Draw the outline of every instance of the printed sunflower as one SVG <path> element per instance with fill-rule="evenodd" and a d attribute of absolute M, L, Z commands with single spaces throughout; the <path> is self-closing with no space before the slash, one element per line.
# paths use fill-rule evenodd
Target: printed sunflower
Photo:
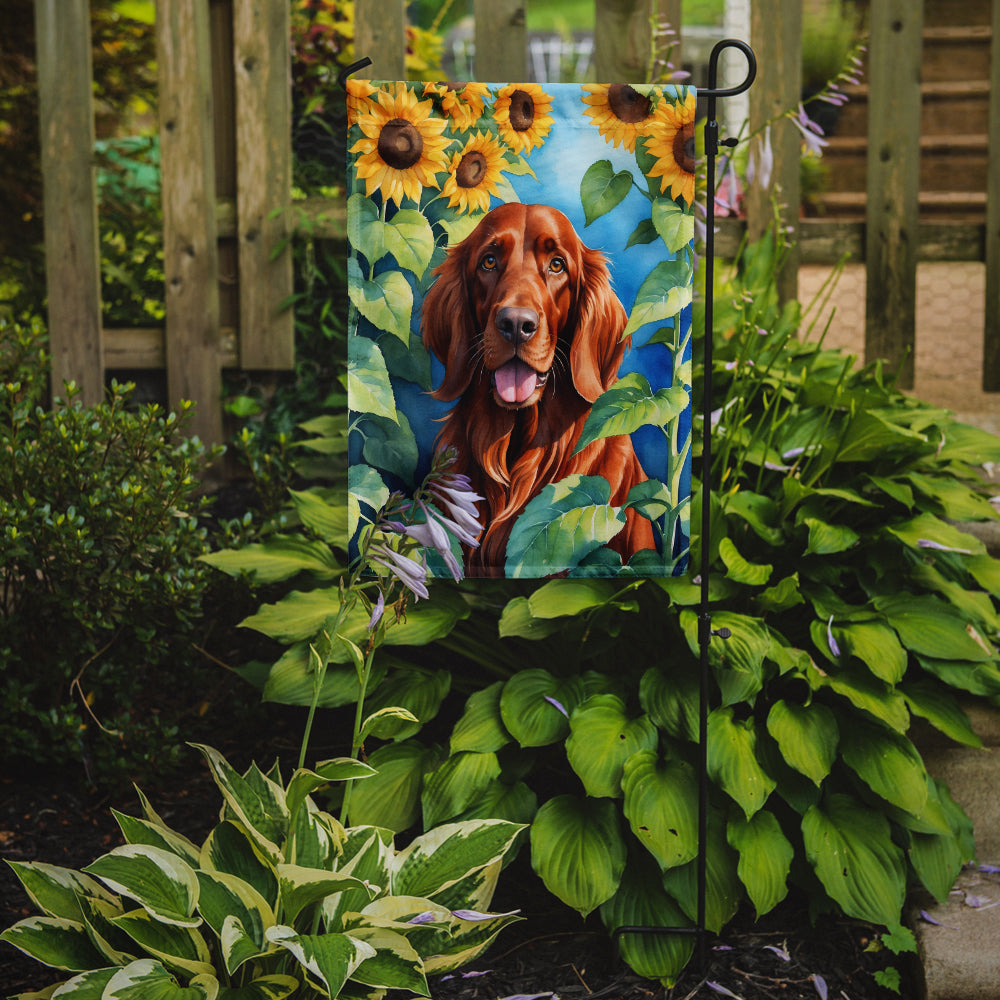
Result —
<path fill-rule="evenodd" d="M 485 84 L 471 82 L 466 84 L 436 83 L 428 83 L 425 87 L 425 96 L 435 96 L 440 97 L 443 112 L 449 116 L 453 129 L 460 131 L 469 130 L 477 124 L 483 113 L 488 90 Z"/>
<path fill-rule="evenodd" d="M 449 199 L 449 206 L 465 212 L 474 211 L 488 211 L 490 203 L 490 195 L 499 193 L 497 186 L 506 162 L 503 149 L 487 132 L 472 134 L 461 151 L 455 153 L 449 167 L 449 175 L 444 184 L 442 191 Z"/>
<path fill-rule="evenodd" d="M 346 80 L 346 88 L 347 94 L 346 103 L 349 125 L 356 124 L 362 114 L 369 113 L 377 106 L 370 96 L 376 93 L 376 89 L 369 81 L 350 79 Z"/>
<path fill-rule="evenodd" d="M 628 84 L 584 84 L 582 89 L 585 93 L 581 100 L 589 107 L 583 112 L 598 128 L 599 134 L 616 147 L 622 144 L 627 151 L 634 152 L 637 136 L 642 135 L 653 114 L 653 102 Z"/>
<path fill-rule="evenodd" d="M 441 136 L 446 124 L 445 120 L 432 117 L 433 106 L 431 100 L 419 101 L 416 94 L 403 83 L 389 84 L 377 93 L 378 103 L 359 116 L 358 124 L 364 136 L 351 148 L 351 153 L 360 153 L 356 167 L 358 177 L 365 180 L 368 198 L 380 189 L 384 199 L 400 203 L 404 196 L 418 202 L 423 187 L 440 188 L 435 174 L 447 168 L 446 148 L 449 141 Z"/>
<path fill-rule="evenodd" d="M 552 109 L 552 97 L 544 92 L 538 84 L 532 83 L 508 84 L 500 90 L 494 108 L 494 118 L 498 125 L 502 140 L 514 151 L 526 155 L 534 148 L 542 146 L 553 124 Z"/>
<path fill-rule="evenodd" d="M 694 91 L 688 90 L 682 100 L 672 104 L 667 98 L 660 102 L 646 131 L 645 147 L 647 152 L 656 158 L 655 164 L 648 172 L 649 177 L 661 177 L 661 193 L 669 189 L 672 199 L 682 198 L 689 206 L 693 204 L 695 187 L 695 111 L 696 99 Z"/>

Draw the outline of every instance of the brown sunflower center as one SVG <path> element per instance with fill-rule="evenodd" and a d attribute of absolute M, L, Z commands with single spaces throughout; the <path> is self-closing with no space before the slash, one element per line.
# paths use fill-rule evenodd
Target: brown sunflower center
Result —
<path fill-rule="evenodd" d="M 651 103 L 649 99 L 639 93 L 630 85 L 615 84 L 610 86 L 608 92 L 608 105 L 615 116 L 621 121 L 628 124 L 634 124 L 644 120 L 648 117 L 651 109 Z"/>
<path fill-rule="evenodd" d="M 695 123 L 688 123 L 676 132 L 673 142 L 672 150 L 674 159 L 678 166 L 686 173 L 693 174 L 696 166 L 695 153 Z"/>
<path fill-rule="evenodd" d="M 518 132 L 522 132 L 531 128 L 534 120 L 535 111 L 534 102 L 530 94 L 525 91 L 518 89 L 511 95 L 509 113 L 510 125 Z"/>
<path fill-rule="evenodd" d="M 456 183 L 463 188 L 473 188 L 479 185 L 487 173 L 487 160 L 481 152 L 474 150 L 464 154 L 461 159 L 455 172 Z"/>
<path fill-rule="evenodd" d="M 380 131 L 377 146 L 378 155 L 388 166 L 402 170 L 410 168 L 420 160 L 423 150 L 423 139 L 418 130 L 412 123 L 400 118 L 396 118 L 387 122 Z"/>

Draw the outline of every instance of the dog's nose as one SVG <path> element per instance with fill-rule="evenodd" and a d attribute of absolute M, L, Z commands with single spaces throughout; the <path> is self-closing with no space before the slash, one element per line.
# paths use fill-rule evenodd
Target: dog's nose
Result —
<path fill-rule="evenodd" d="M 498 310 L 496 318 L 496 325 L 504 339 L 515 344 L 525 342 L 531 339 L 538 330 L 539 317 L 537 312 L 529 308 L 513 307 L 504 307 Z"/>

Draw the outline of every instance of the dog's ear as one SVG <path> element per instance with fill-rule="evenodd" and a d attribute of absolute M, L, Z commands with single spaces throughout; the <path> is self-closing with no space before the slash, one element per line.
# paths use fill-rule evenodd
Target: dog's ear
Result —
<path fill-rule="evenodd" d="M 582 266 L 577 296 L 576 322 L 570 347 L 570 364 L 574 386 L 583 399 L 593 402 L 616 381 L 618 369 L 631 339 L 621 337 L 627 323 L 627 313 L 612 288 L 604 254 L 583 246 Z"/>
<path fill-rule="evenodd" d="M 459 398 L 470 384 L 473 372 L 472 353 L 475 336 L 475 321 L 467 289 L 466 264 L 469 251 L 468 239 L 449 250 L 445 261 L 434 270 L 437 278 L 423 300 L 421 321 L 423 343 L 446 366 L 442 385 L 431 394 L 438 400 L 449 401 Z"/>

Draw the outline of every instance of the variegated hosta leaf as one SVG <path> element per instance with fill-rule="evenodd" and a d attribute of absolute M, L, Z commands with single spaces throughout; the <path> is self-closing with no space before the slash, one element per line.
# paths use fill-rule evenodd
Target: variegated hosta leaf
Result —
<path fill-rule="evenodd" d="M 740 815 L 730 821 L 727 828 L 727 838 L 730 845 L 740 853 L 737 872 L 755 908 L 758 918 L 769 911 L 787 895 L 787 879 L 795 850 L 783 833 L 775 816 L 766 810 L 761 810 L 748 820 Z"/>
<path fill-rule="evenodd" d="M 366 778 L 376 775 L 376 769 L 354 758 L 337 758 L 318 763 L 313 770 L 303 768 L 296 771 L 289 782 L 285 795 L 286 806 L 289 814 L 294 815 L 308 796 L 330 782 Z"/>
<path fill-rule="evenodd" d="M 197 867 L 200 849 L 186 837 L 161 824 L 129 816 L 113 809 L 111 810 L 127 842 L 131 844 L 142 844 L 159 848 L 175 854 L 192 867 Z"/>
<path fill-rule="evenodd" d="M 834 899 L 848 916 L 883 925 L 892 925 L 899 922 L 905 891 L 905 866 L 901 849 L 893 843 L 889 823 L 883 814 L 865 806 L 847 794 L 831 794 L 821 803 L 810 808 L 803 819 L 802 827 L 806 856 L 830 897 Z"/>
<path fill-rule="evenodd" d="M 637 856 L 630 859 L 617 892 L 600 907 L 601 919 L 610 933 L 621 927 L 689 927 L 691 922 L 673 899 L 663 889 L 656 866 L 652 861 Z M 692 956 L 695 936 L 688 934 L 626 934 L 619 937 L 620 955 L 637 974 L 659 981 L 671 987 Z"/>
<path fill-rule="evenodd" d="M 467 876 L 501 860 L 512 845 L 522 826 L 501 820 L 483 820 L 446 824 L 419 836 L 394 858 L 391 882 L 393 894 L 433 897 Z"/>
<path fill-rule="evenodd" d="M 500 914 L 477 914 L 476 919 L 465 919 L 462 915 L 469 911 L 452 910 L 454 920 L 449 935 L 441 934 L 442 939 L 429 955 L 424 957 L 424 969 L 427 974 L 439 974 L 455 970 L 475 960 L 485 951 L 504 927 L 521 919 L 516 911 Z"/>
<path fill-rule="evenodd" d="M 833 713 L 827 706 L 815 701 L 806 706 L 777 699 L 769 712 L 766 725 L 769 733 L 777 741 L 784 759 L 791 767 L 808 777 L 818 786 L 829 773 L 835 759 L 839 736 L 838 726 Z"/>
<path fill-rule="evenodd" d="M 51 967 L 74 972 L 97 968 L 105 965 L 105 960 L 95 949 L 82 923 L 64 918 L 35 916 L 20 921 L 0 933 L 0 941 L 5 941 L 42 963 Z"/>
<path fill-rule="evenodd" d="M 9 865 L 32 901 L 45 915 L 79 921 L 83 917 L 79 897 L 86 895 L 113 903 L 117 899 L 95 879 L 75 870 L 38 862 L 8 861 Z"/>
<path fill-rule="evenodd" d="M 732 707 L 713 709 L 708 720 L 708 733 L 707 762 L 709 777 L 739 804 L 748 818 L 762 807 L 767 798 L 776 786 L 776 782 L 765 772 L 758 762 L 756 754 L 756 735 L 753 718 L 742 721 L 734 720 Z"/>
<path fill-rule="evenodd" d="M 288 842 L 284 848 L 288 862 L 311 868 L 328 869 L 335 867 L 345 835 L 343 827 L 334 817 L 317 809 L 309 798 L 304 805 L 295 813 Z"/>
<path fill-rule="evenodd" d="M 189 975 L 209 974 L 213 972 L 210 952 L 202 935 L 194 929 L 160 922 L 149 915 L 145 910 L 138 909 L 114 918 L 111 922 L 123 931 L 148 953 L 161 960 L 168 967 L 182 970 Z"/>
<path fill-rule="evenodd" d="M 237 920 L 243 937 L 249 938 L 257 954 L 267 949 L 264 934 L 267 927 L 274 925 L 276 918 L 271 907 L 255 888 L 234 876 L 216 872 L 198 871 L 200 894 L 198 907 L 201 915 L 221 940 L 227 920 Z M 243 955 L 236 964 L 230 964 L 231 949 L 226 949 L 227 970 L 231 975 L 247 956 Z M 230 937 L 235 933 L 230 929 Z"/>
<path fill-rule="evenodd" d="M 389 885 L 392 848 L 391 832 L 373 827 L 353 827 L 348 830 L 337 868 L 343 875 L 350 875 L 359 879 L 367 888 L 347 889 L 324 899 L 322 903 L 323 918 L 326 930 L 343 929 L 342 920 L 344 913 L 360 911 L 370 903 L 372 890 L 377 893 L 386 891 Z"/>
<path fill-rule="evenodd" d="M 661 761 L 653 750 L 635 753 L 625 764 L 622 785 L 624 796 L 623 811 L 636 837 L 656 860 L 662 870 L 688 863 L 698 852 L 697 782 L 690 765 L 676 760 Z"/>
<path fill-rule="evenodd" d="M 110 903 L 103 899 L 88 896 L 80 898 L 84 921 L 93 944 L 105 957 L 105 964 L 122 966 L 139 957 L 139 951 L 134 942 L 113 923 L 115 918 L 122 915 L 124 911 L 120 902 Z"/>
<path fill-rule="evenodd" d="M 269 941 L 289 951 L 307 973 L 310 979 L 320 984 L 333 997 L 337 996 L 347 980 L 364 961 L 375 956 L 375 949 L 365 942 L 342 933 L 331 933 L 319 935 L 298 935 L 290 926 L 276 925 L 266 932 Z"/>
<path fill-rule="evenodd" d="M 293 921 L 305 907 L 317 902 L 333 894 L 349 889 L 361 889 L 374 895 L 374 891 L 369 890 L 361 880 L 341 872 L 312 869 L 295 865 L 279 864 L 277 868 L 279 879 L 282 909 L 285 919 Z"/>
<path fill-rule="evenodd" d="M 10 1000 L 40 1000 L 44 997 L 54 997 L 58 1000 L 101 1000 L 106 986 L 121 968 L 116 966 L 92 970 L 73 977 L 60 985 L 52 992 L 52 987 L 42 993 L 20 994 Z"/>
<path fill-rule="evenodd" d="M 390 989 L 404 989 L 421 996 L 430 996 L 421 957 L 403 935 L 387 928 L 360 926 L 350 932 L 352 938 L 365 942 L 375 949 L 375 955 L 363 961 L 351 975 L 351 979 L 368 986 Z"/>
<path fill-rule="evenodd" d="M 626 714 L 624 701 L 614 695 L 593 695 L 576 708 L 571 715 L 570 724 L 571 733 L 566 742 L 567 759 L 589 796 L 620 798 L 623 768 L 628 758 L 637 751 L 654 749 L 658 741 L 658 731 L 647 715 L 632 720 Z"/>
<path fill-rule="evenodd" d="M 300 985 L 300 980 L 291 976 L 279 974 L 273 974 L 260 977 L 247 984 L 237 987 L 223 988 L 219 995 L 218 1000 L 283 1000 L 293 995 Z"/>
<path fill-rule="evenodd" d="M 114 849 L 85 868 L 86 872 L 97 876 L 112 890 L 138 902 L 152 917 L 164 923 L 185 927 L 197 927 L 202 920 L 195 913 L 199 892 L 198 880 L 192 867 L 172 852 L 143 844 L 127 844 Z"/>
<path fill-rule="evenodd" d="M 234 876 L 251 885 L 273 907 L 277 906 L 278 892 L 277 876 L 273 866 L 247 832 L 243 825 L 232 821 L 223 821 L 214 828 L 202 846 L 200 864 L 201 870 L 222 872 Z"/>
<path fill-rule="evenodd" d="M 208 746 L 195 744 L 208 761 L 214 779 L 228 807 L 249 832 L 264 854 L 273 863 L 277 863 L 281 855 L 279 846 L 286 834 L 289 817 L 283 789 L 258 771 L 251 770 L 247 776 L 242 776 L 232 768 L 219 752 Z"/>
<path fill-rule="evenodd" d="M 617 889 L 626 864 L 626 847 L 622 837 L 616 804 L 606 799 L 581 799 L 568 794 L 549 799 L 541 806 L 532 825 L 530 837 L 532 866 L 552 893 L 585 916 L 613 895 Z"/>
<path fill-rule="evenodd" d="M 180 986 L 174 976 L 157 961 L 141 959 L 118 971 L 109 981 L 102 996 L 102 1000 L 216 1000 L 219 994 L 219 982 L 210 974 L 196 976 L 187 987 Z"/>

